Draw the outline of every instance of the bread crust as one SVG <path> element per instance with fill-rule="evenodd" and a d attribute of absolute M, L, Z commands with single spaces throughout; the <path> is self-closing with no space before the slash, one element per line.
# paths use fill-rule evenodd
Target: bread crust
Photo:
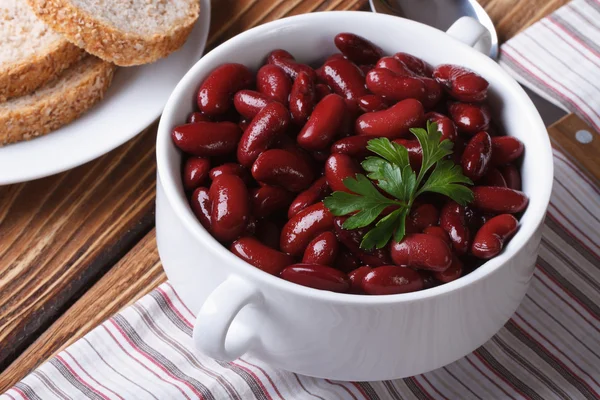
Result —
<path fill-rule="evenodd" d="M 4 68 L 0 68 L 0 104 L 10 98 L 24 95 L 32 92 L 39 87 L 59 76 L 62 72 L 78 61 L 85 55 L 84 51 L 64 39 L 43 54 L 40 54 L 17 63 L 11 64 Z"/>
<path fill-rule="evenodd" d="M 82 48 L 87 52 L 119 66 L 132 66 L 150 63 L 162 58 L 179 49 L 185 42 L 198 18 L 200 10 L 199 2 L 194 2 L 195 9 L 189 10 L 194 17 L 177 26 L 170 27 L 166 32 L 146 37 L 132 33 L 122 32 L 90 15 L 86 12 L 76 7 L 68 0 L 27 0 L 36 15 L 55 31 L 63 35 L 72 43 Z"/>
<path fill-rule="evenodd" d="M 84 77 L 80 78 L 76 85 L 66 85 L 50 95 L 38 98 L 25 106 L 11 111 L 8 107 L 0 108 L 0 146 L 34 138 L 48 133 L 76 119 L 102 99 L 110 85 L 116 68 L 113 64 L 92 57 L 95 61 L 86 69 Z"/>

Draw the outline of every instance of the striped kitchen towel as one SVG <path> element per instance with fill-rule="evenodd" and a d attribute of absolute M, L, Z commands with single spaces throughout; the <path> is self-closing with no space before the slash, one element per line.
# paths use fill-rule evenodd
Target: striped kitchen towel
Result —
<path fill-rule="evenodd" d="M 569 3 L 504 44 L 501 49 L 500 64 L 520 82 L 556 105 L 579 115 L 600 133 L 600 46 L 600 0 L 577 0 Z"/>
<path fill-rule="evenodd" d="M 312 378 L 274 369 L 252 358 L 244 357 L 229 363 L 219 362 L 193 352 L 191 338 L 194 316 L 182 302 L 170 284 L 166 283 L 104 323 L 36 370 L 1 396 L 0 400 L 39 399 L 256 399 L 480 399 L 600 399 L 600 186 L 575 165 L 570 155 L 555 151 L 555 181 L 537 265 L 529 292 L 513 317 L 497 335 L 470 355 L 435 371 L 405 379 L 376 382 L 341 382 Z M 598 128 L 600 108 L 600 55 L 595 47 L 600 43 L 600 3 L 596 0 L 577 0 L 503 45 L 502 62 L 519 79 L 556 98 L 561 105 L 576 112 Z M 595 80 L 588 78 L 593 72 Z"/>

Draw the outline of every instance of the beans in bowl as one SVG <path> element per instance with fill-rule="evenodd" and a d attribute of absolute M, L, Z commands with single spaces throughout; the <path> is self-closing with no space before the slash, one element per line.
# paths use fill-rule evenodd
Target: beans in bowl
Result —
<path fill-rule="evenodd" d="M 494 124 L 487 100 L 488 82 L 475 72 L 461 66 L 445 64 L 434 67 L 418 57 L 400 52 L 388 57 L 370 41 L 350 33 L 341 33 L 333 40 L 341 53 L 333 54 L 316 68 L 298 61 L 284 49 L 273 50 L 257 73 L 240 64 L 228 63 L 215 68 L 201 84 L 197 94 L 197 107 L 186 123 L 173 129 L 172 140 L 184 154 L 183 183 L 191 208 L 204 228 L 237 256 L 257 268 L 291 282 L 318 289 L 355 294 L 379 295 L 412 292 L 456 280 L 499 254 L 518 228 L 518 216 L 527 208 L 528 198 L 522 192 L 518 165 L 525 146 L 516 138 L 502 135 L 501 127 Z"/>

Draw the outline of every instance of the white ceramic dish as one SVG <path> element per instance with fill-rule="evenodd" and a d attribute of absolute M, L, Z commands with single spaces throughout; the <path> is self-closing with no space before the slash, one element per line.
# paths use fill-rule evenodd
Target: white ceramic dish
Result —
<path fill-rule="evenodd" d="M 269 23 L 243 33 L 213 50 L 194 66 L 176 88 L 165 109 L 158 130 L 157 153 L 159 179 L 156 214 L 158 248 L 167 275 L 187 306 L 198 316 L 194 332 L 195 347 L 215 358 L 229 361 L 247 352 L 275 367 L 311 376 L 344 380 L 379 380 L 411 376 L 443 366 L 469 353 L 490 339 L 512 315 L 525 294 L 531 280 L 552 183 L 552 152 L 545 128 L 535 108 L 520 86 L 493 61 L 465 44 L 483 43 L 481 27 L 473 20 L 461 20 L 450 29 L 453 36 L 419 23 L 386 15 L 356 12 L 332 12 L 297 16 Z M 526 148 L 523 164 L 523 189 L 530 198 L 529 207 L 521 219 L 519 231 L 500 255 L 459 280 L 424 291 L 390 296 L 360 296 L 321 291 L 293 284 L 263 272 L 243 262 L 221 245 L 198 223 L 185 198 L 180 175 L 181 155 L 172 143 L 170 134 L 173 127 L 183 122 L 191 109 L 197 87 L 212 69 L 224 62 L 240 62 L 256 69 L 270 50 L 283 47 L 304 62 L 322 59 L 334 52 L 333 37 L 340 32 L 351 32 L 364 36 L 380 46 L 389 54 L 399 51 L 409 52 L 434 64 L 455 63 L 474 69 L 490 82 L 490 98 L 497 117 L 508 133 L 522 140 Z"/>
<path fill-rule="evenodd" d="M 0 147 L 0 185 L 27 181 L 44 177 L 76 167 L 94 159 L 114 149 L 141 132 L 160 116 L 169 96 L 182 77 L 202 56 L 208 36 L 210 21 L 210 0 L 200 0 L 201 6 L 200 17 L 183 48 L 164 59 L 152 64 L 137 67 L 121 68 L 117 70 L 112 84 L 102 101 L 77 120 L 47 135 L 33 140 Z"/>

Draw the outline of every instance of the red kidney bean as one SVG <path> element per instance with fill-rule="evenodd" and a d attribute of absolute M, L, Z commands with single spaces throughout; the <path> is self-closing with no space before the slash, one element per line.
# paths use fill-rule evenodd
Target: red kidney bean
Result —
<path fill-rule="evenodd" d="M 519 139 L 508 136 L 503 136 L 499 137 L 495 137 L 491 139 L 492 151 L 491 164 L 495 166 L 509 164 L 521 156 L 524 151 L 524 144 Z"/>
<path fill-rule="evenodd" d="M 450 266 L 452 258 L 452 253 L 449 246 L 440 238 L 433 235 L 414 233 L 405 236 L 401 242 L 393 241 L 391 247 L 391 256 L 394 263 L 399 266 L 409 267 L 429 270 L 434 271 L 442 271 L 446 269 Z"/>
<path fill-rule="evenodd" d="M 327 57 L 323 63 L 324 64 L 332 60 L 343 59 L 343 60 L 347 59 L 343 54 L 339 53 L 334 53 Z M 317 70 L 317 72 L 317 77 L 319 74 Z"/>
<path fill-rule="evenodd" d="M 441 134 L 441 141 L 447 139 L 454 142 L 457 137 L 457 130 L 455 125 L 451 119 L 444 115 L 436 112 L 430 112 L 425 114 L 425 118 L 433 123 L 437 123 L 437 129 Z"/>
<path fill-rule="evenodd" d="M 316 103 L 315 98 L 316 96 L 314 83 L 306 72 L 301 72 L 295 80 L 290 93 L 289 103 L 289 107 L 292 119 L 295 124 L 300 125 L 306 123 L 314 108 Z"/>
<path fill-rule="evenodd" d="M 234 151 L 242 133 L 237 124 L 230 122 L 200 122 L 176 126 L 172 132 L 172 139 L 176 146 L 186 153 L 197 156 L 204 157 L 224 155 Z"/>
<path fill-rule="evenodd" d="M 479 182 L 484 186 L 492 186 L 507 187 L 506 181 L 500 171 L 496 168 L 492 167 L 489 170 L 486 175 L 485 174 Z"/>
<path fill-rule="evenodd" d="M 312 239 L 322 232 L 333 229 L 333 216 L 323 203 L 319 202 L 301 211 L 292 217 L 283 227 L 280 240 L 280 247 L 282 251 L 295 256 L 302 254 Z"/>
<path fill-rule="evenodd" d="M 423 100 L 423 106 L 428 109 L 435 107 L 440 101 L 443 95 L 443 91 L 441 86 L 438 82 L 431 78 L 421 77 L 421 80 L 425 86 L 425 96 Z"/>
<path fill-rule="evenodd" d="M 504 178 L 507 187 L 516 190 L 521 190 L 521 177 L 519 171 L 514 165 L 511 164 L 498 167 Z"/>
<path fill-rule="evenodd" d="M 321 100 L 326 96 L 329 94 L 333 93 L 331 89 L 328 85 L 320 83 L 319 83 L 315 85 L 315 102 L 319 102 Z"/>
<path fill-rule="evenodd" d="M 264 108 L 268 104 L 273 101 L 263 94 L 252 90 L 239 90 L 234 96 L 234 106 L 237 112 L 245 118 L 250 120 L 254 118 L 258 112 Z"/>
<path fill-rule="evenodd" d="M 446 270 L 442 271 L 438 271 L 433 273 L 433 277 L 439 281 L 443 283 L 447 283 L 453 281 L 457 279 L 462 275 L 463 269 L 463 264 L 457 256 L 453 254 L 452 262 L 450 266 Z"/>
<path fill-rule="evenodd" d="M 331 155 L 327 160 L 325 166 L 325 175 L 328 184 L 332 191 L 342 191 L 350 193 L 352 192 L 345 186 L 343 182 L 346 178 L 353 177 L 357 174 L 361 173 L 361 169 L 357 161 L 348 155 L 335 153 Z"/>
<path fill-rule="evenodd" d="M 359 267 L 359 261 L 354 254 L 344 247 L 340 247 L 338 254 L 334 264 L 334 267 L 344 272 L 348 273 L 354 270 Z"/>
<path fill-rule="evenodd" d="M 379 59 L 375 65 L 375 68 L 382 68 L 387 69 L 391 71 L 400 76 L 414 77 L 417 75 L 413 71 L 409 69 L 407 65 L 401 61 L 395 58 L 390 56 L 386 56 Z"/>
<path fill-rule="evenodd" d="M 229 110 L 232 104 L 234 93 L 240 90 L 250 87 L 253 83 L 254 77 L 251 71 L 245 65 L 233 63 L 227 63 L 215 68 L 201 84 L 197 96 L 197 101 L 200 111 L 209 116 L 223 114 Z"/>
<path fill-rule="evenodd" d="M 335 234 L 339 242 L 343 244 L 357 257 L 365 264 L 375 266 L 390 264 L 391 262 L 387 249 L 377 249 L 367 250 L 360 248 L 360 244 L 367 231 L 366 229 L 358 229 L 348 230 L 343 228 L 343 224 L 347 217 L 335 217 L 334 222 Z"/>
<path fill-rule="evenodd" d="M 190 201 L 190 205 L 193 211 L 197 218 L 203 226 L 203 227 L 209 231 L 211 230 L 211 202 L 209 196 L 209 190 L 204 187 L 198 187 L 192 194 Z"/>
<path fill-rule="evenodd" d="M 448 110 L 451 118 L 456 125 L 459 131 L 471 135 L 473 135 L 481 131 L 484 131 L 488 129 L 491 118 L 489 108 L 484 104 L 454 103 L 450 103 Z"/>
<path fill-rule="evenodd" d="M 420 144 L 418 140 L 414 139 L 396 139 L 392 141 L 403 146 L 407 149 L 410 163 L 412 168 L 417 171 L 420 167 L 422 162 L 422 149 Z"/>
<path fill-rule="evenodd" d="M 362 283 L 366 275 L 374 269 L 368 266 L 363 266 L 358 268 L 357 268 L 348 273 L 348 277 L 350 281 L 350 292 L 355 294 L 359 294 L 363 293 Z"/>
<path fill-rule="evenodd" d="M 452 246 L 452 242 L 447 232 L 442 228 L 438 226 L 429 226 L 422 231 L 424 232 L 422 233 L 436 236 L 445 241 L 448 246 Z"/>
<path fill-rule="evenodd" d="M 324 199 L 331 191 L 324 176 L 315 181 L 308 189 L 300 193 L 292 202 L 288 210 L 288 219 L 291 219 L 295 215 L 309 206 Z"/>
<path fill-rule="evenodd" d="M 387 104 L 385 104 L 381 98 L 375 95 L 366 95 L 358 98 L 358 106 L 361 111 L 366 112 L 372 112 L 379 111 L 383 110 L 387 108 Z"/>
<path fill-rule="evenodd" d="M 198 187 L 205 183 L 206 179 L 207 179 L 210 167 L 210 160 L 206 158 L 196 157 L 191 157 L 186 160 L 184 165 L 183 172 L 183 185 L 186 190 L 193 190 Z"/>
<path fill-rule="evenodd" d="M 262 243 L 254 237 L 243 237 L 233 242 L 230 248 L 231 252 L 243 260 L 257 268 L 272 275 L 278 275 L 288 266 L 294 263 L 294 258 L 291 256 L 276 250 Z"/>
<path fill-rule="evenodd" d="M 322 150 L 328 147 L 335 137 L 342 124 L 346 107 L 344 99 L 336 94 L 329 94 L 317 104 L 309 118 L 297 137 L 297 141 L 300 146 L 308 150 Z"/>
<path fill-rule="evenodd" d="M 269 98 L 279 102 L 285 105 L 287 105 L 292 86 L 292 82 L 283 69 L 273 64 L 266 64 L 259 69 L 257 73 L 257 90 Z"/>
<path fill-rule="evenodd" d="M 483 131 L 473 136 L 469 141 L 464 151 L 461 159 L 461 163 L 464 175 L 474 181 L 479 180 L 487 172 L 492 155 L 491 139 L 487 132 Z"/>
<path fill-rule="evenodd" d="M 439 220 L 439 212 L 435 206 L 431 204 L 423 204 L 413 208 L 410 213 L 407 221 L 407 225 L 410 224 L 417 232 L 421 232 L 426 228 L 432 226 L 437 225 Z"/>
<path fill-rule="evenodd" d="M 222 175 L 215 178 L 212 183 L 209 192 L 209 197 L 211 201 L 211 226 L 213 235 L 219 240 L 225 242 L 233 241 L 243 233 L 247 225 L 250 213 L 247 188 L 242 179 L 234 175 Z"/>
<path fill-rule="evenodd" d="M 292 137 L 288 134 L 284 135 L 281 135 L 272 146 L 273 148 L 277 148 L 288 151 L 303 159 L 307 164 L 312 166 L 314 162 L 313 158 L 306 150 L 302 149 Z"/>
<path fill-rule="evenodd" d="M 356 159 L 361 160 L 374 153 L 367 150 L 368 141 L 373 139 L 372 137 L 366 136 L 351 136 L 344 138 L 337 141 L 331 146 L 330 152 L 336 154 L 344 154 Z"/>
<path fill-rule="evenodd" d="M 431 78 L 433 75 L 433 68 L 430 64 L 419 58 L 408 53 L 398 52 L 393 57 L 402 62 L 413 72 L 418 75 L 427 77 Z"/>
<path fill-rule="evenodd" d="M 373 64 L 382 56 L 383 52 L 380 48 L 368 40 L 360 36 L 350 33 L 341 33 L 335 36 L 334 41 L 335 45 L 343 54 L 343 55 L 356 64 Z"/>
<path fill-rule="evenodd" d="M 188 116 L 187 123 L 207 122 L 211 122 L 211 119 L 207 116 L 203 114 L 200 112 L 193 112 Z"/>
<path fill-rule="evenodd" d="M 282 188 L 265 185 L 252 191 L 252 210 L 254 215 L 258 218 L 264 218 L 278 211 L 283 210 L 288 208 L 294 198 L 293 194 Z"/>
<path fill-rule="evenodd" d="M 298 63 L 295 59 L 291 54 L 284 50 L 279 49 L 271 52 L 268 56 L 268 63 L 273 64 L 279 67 L 284 70 L 287 75 L 293 80 L 295 80 L 300 72 L 306 72 L 310 77 L 313 81 L 316 80 L 316 74 L 314 70 L 306 64 Z"/>
<path fill-rule="evenodd" d="M 334 268 L 322 265 L 306 264 L 295 264 L 287 267 L 282 271 L 280 275 L 283 279 L 300 285 L 322 290 L 344 293 L 348 291 L 350 287 L 350 282 L 346 274 Z"/>
<path fill-rule="evenodd" d="M 518 228 L 518 222 L 516 218 L 509 214 L 502 214 L 490 219 L 480 228 L 476 234 L 471 247 L 471 253 L 478 258 L 487 259 L 494 257 L 500 253 L 507 239 L 513 236 Z"/>
<path fill-rule="evenodd" d="M 259 111 L 243 134 L 237 148 L 237 157 L 240 164 L 246 167 L 250 167 L 261 153 L 267 150 L 273 143 L 277 137 L 284 133 L 289 123 L 289 112 L 280 102 L 274 102 L 269 104 Z"/>
<path fill-rule="evenodd" d="M 435 68 L 433 75 L 435 79 L 443 85 L 451 96 L 460 101 L 467 102 L 479 102 L 484 100 L 487 96 L 488 82 L 478 74 L 464 67 L 448 64 L 444 64 Z"/>
<path fill-rule="evenodd" d="M 377 295 L 385 295 L 406 293 L 421 290 L 423 289 L 423 280 L 420 274 L 416 271 L 409 268 L 393 265 L 387 265 L 375 268 L 366 274 L 362 281 L 362 289 L 366 294 Z"/>
<path fill-rule="evenodd" d="M 442 208 L 440 215 L 440 227 L 445 230 L 449 236 L 456 254 L 460 256 L 466 253 L 469 247 L 470 234 L 469 225 L 467 221 L 467 213 L 466 208 L 453 201 L 448 201 Z"/>
<path fill-rule="evenodd" d="M 487 186 L 477 186 L 472 188 L 474 196 L 473 206 L 478 208 L 485 212 L 498 213 L 517 213 L 522 211 L 527 207 L 528 199 L 524 193 L 510 188 Z"/>
<path fill-rule="evenodd" d="M 395 102 L 410 98 L 422 101 L 426 100 L 427 96 L 427 91 L 425 85 L 421 78 L 410 76 L 405 76 L 399 75 L 389 69 L 379 68 L 374 68 L 366 75 L 366 86 L 372 93 L 381 97 L 387 101 Z"/>
<path fill-rule="evenodd" d="M 239 177 L 243 180 L 246 185 L 251 185 L 251 177 L 249 171 L 245 168 L 239 164 L 235 163 L 225 163 L 210 170 L 209 175 L 210 179 L 213 180 L 217 177 L 221 175 L 235 175 Z"/>
<path fill-rule="evenodd" d="M 336 237 L 332 232 L 328 231 L 320 234 L 313 239 L 308 245 L 305 251 L 302 259 L 302 263 L 309 264 L 315 264 L 333 266 L 335 260 L 339 249 L 339 244 Z"/>
<path fill-rule="evenodd" d="M 304 158 L 293 152 L 287 150 L 275 149 L 271 149 L 260 154 L 254 163 L 251 170 L 253 178 L 262 183 L 281 187 L 291 192 L 299 192 L 309 187 L 314 178 L 314 173 L 311 165 Z"/>
<path fill-rule="evenodd" d="M 376 137 L 386 137 L 390 139 L 394 139 L 406 136 L 409 133 L 409 129 L 415 127 L 422 125 L 424 118 L 424 110 L 422 105 L 418 100 L 412 99 L 406 99 L 385 110 L 362 114 L 356 121 L 355 128 L 357 135 L 364 135 Z"/>
<path fill-rule="evenodd" d="M 320 69 L 320 78 L 329 85 L 334 92 L 348 100 L 357 101 L 359 97 L 369 94 L 365 87 L 365 78 L 360 68 L 350 61 L 346 59 L 337 58 L 328 60 Z"/>

